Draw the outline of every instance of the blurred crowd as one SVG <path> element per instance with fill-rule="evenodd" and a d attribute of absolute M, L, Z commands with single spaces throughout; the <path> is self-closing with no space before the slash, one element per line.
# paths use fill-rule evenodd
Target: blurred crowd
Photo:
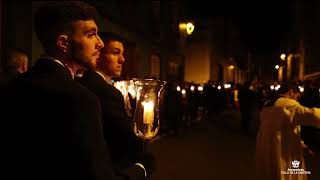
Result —
<path fill-rule="evenodd" d="M 231 110 L 241 113 L 241 132 L 248 135 L 256 132 L 259 125 L 258 115 L 266 101 L 267 101 L 276 97 L 281 86 L 281 83 L 277 82 L 272 82 L 266 83 L 254 81 L 247 81 L 243 83 L 235 83 L 231 82 L 223 84 L 222 82 L 209 81 L 203 84 L 199 84 L 192 82 L 167 82 L 163 99 L 163 105 L 161 117 L 161 133 L 167 135 L 179 135 L 179 129 L 183 127 L 190 127 L 198 121 L 204 119 L 215 122 L 223 112 Z M 314 80 L 312 81 L 297 81 L 296 83 L 301 93 L 299 100 L 300 104 L 307 107 L 320 107 L 320 85 L 319 81 Z M 311 132 L 315 132 L 319 133 L 318 129 L 307 127 L 302 127 L 303 131 L 302 136 L 309 142 L 308 137 Z"/>

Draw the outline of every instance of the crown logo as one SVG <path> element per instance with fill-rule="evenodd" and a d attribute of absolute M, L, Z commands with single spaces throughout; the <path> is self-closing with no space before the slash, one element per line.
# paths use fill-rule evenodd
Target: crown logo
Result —
<path fill-rule="evenodd" d="M 296 160 L 293 160 L 292 163 L 293 168 L 299 168 L 300 161 Z"/>

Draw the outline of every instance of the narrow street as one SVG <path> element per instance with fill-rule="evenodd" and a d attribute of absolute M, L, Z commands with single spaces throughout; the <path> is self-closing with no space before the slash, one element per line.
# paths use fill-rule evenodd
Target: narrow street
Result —
<path fill-rule="evenodd" d="M 221 180 L 254 180 L 254 161 L 255 139 L 254 135 L 248 136 L 244 136 L 240 134 L 240 117 L 239 113 L 233 111 L 229 111 L 222 114 L 222 116 L 215 123 L 205 120 L 200 121 L 190 128 L 183 128 L 179 136 L 173 137 L 163 137 L 149 144 L 148 150 L 154 153 L 157 167 L 156 170 L 150 179 L 153 180 L 212 180 L 216 179 Z"/>

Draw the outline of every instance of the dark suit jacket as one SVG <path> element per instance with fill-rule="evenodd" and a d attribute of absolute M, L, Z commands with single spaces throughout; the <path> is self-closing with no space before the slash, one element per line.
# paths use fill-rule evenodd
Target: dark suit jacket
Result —
<path fill-rule="evenodd" d="M 1 147 L 4 157 L 1 161 L 3 164 L 4 172 L 9 174 L 10 179 L 18 179 L 18 177 L 24 177 L 24 179 L 56 179 L 101 180 L 114 179 L 108 150 L 103 135 L 101 127 L 101 113 L 99 101 L 95 95 L 77 82 L 73 80 L 69 72 L 61 65 L 49 59 L 39 59 L 32 69 L 18 77 L 1 96 L 1 118 L 3 139 Z"/>
<path fill-rule="evenodd" d="M 20 73 L 18 71 L 11 69 L 7 71 L 5 71 L 0 73 L 0 82 L 3 83 L 9 83 L 7 82 L 11 81 L 17 77 Z"/>
<path fill-rule="evenodd" d="M 110 148 L 113 163 L 117 169 L 115 170 L 118 172 L 128 167 L 134 163 L 138 161 L 142 154 L 142 141 L 138 139 L 135 135 L 133 131 L 133 122 L 126 113 L 123 96 L 120 91 L 113 86 L 107 83 L 100 75 L 93 71 L 86 71 L 83 75 L 79 82 L 85 86 L 97 95 L 101 103 L 102 110 L 103 128 L 105 138 Z"/>
<path fill-rule="evenodd" d="M 20 74 L 18 71 L 11 69 L 7 71 L 5 71 L 0 73 L 0 92 L 1 90 L 2 89 L 6 87 L 4 86 L 7 86 L 9 82 L 10 82 L 16 78 L 17 78 L 18 74 L 19 76 Z"/>

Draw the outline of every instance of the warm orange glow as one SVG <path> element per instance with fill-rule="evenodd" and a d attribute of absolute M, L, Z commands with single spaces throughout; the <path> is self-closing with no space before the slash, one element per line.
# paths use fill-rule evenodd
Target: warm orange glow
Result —
<path fill-rule="evenodd" d="M 228 68 L 229 70 L 233 70 L 235 68 L 234 65 L 229 65 Z"/>
<path fill-rule="evenodd" d="M 186 30 L 186 24 L 184 23 L 180 23 L 179 25 L 179 29 L 183 31 L 185 28 Z"/>

